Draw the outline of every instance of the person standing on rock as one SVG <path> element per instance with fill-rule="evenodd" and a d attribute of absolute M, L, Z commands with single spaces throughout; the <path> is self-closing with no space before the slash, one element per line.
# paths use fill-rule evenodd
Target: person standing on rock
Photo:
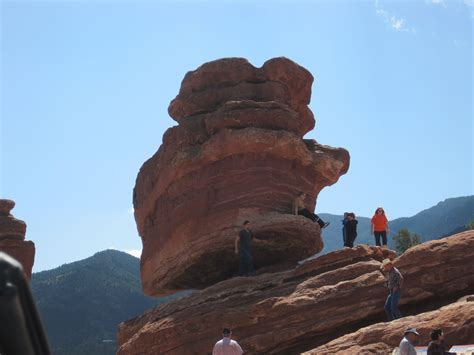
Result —
<path fill-rule="evenodd" d="M 403 283 L 403 277 L 399 270 L 393 266 L 391 259 L 384 259 L 381 267 L 384 271 L 388 272 L 387 286 L 389 290 L 389 294 L 387 297 L 384 308 L 387 315 L 388 321 L 391 321 L 402 317 L 401 313 L 398 307 L 399 302 L 401 294 L 401 290 Z"/>
<path fill-rule="evenodd" d="M 235 254 L 239 255 L 240 252 L 239 275 L 242 276 L 251 276 L 254 272 L 253 259 L 251 251 L 251 242 L 253 238 L 253 234 L 250 228 L 250 221 L 246 220 L 243 224 L 244 228 L 239 233 L 235 240 Z"/>
<path fill-rule="evenodd" d="M 416 350 L 413 345 L 416 341 L 417 337 L 419 334 L 416 329 L 417 328 L 407 328 L 404 334 L 404 337 L 401 341 L 399 345 L 399 349 L 400 355 L 415 355 L 417 354 Z"/>
<path fill-rule="evenodd" d="M 326 228 L 330 223 L 331 222 L 325 222 L 316 214 L 309 211 L 306 207 L 304 201 L 306 195 L 304 192 L 300 192 L 293 202 L 293 213 L 296 215 L 301 215 L 317 223 L 320 227 L 322 229 Z"/>
<path fill-rule="evenodd" d="M 346 241 L 344 246 L 351 248 L 353 248 L 355 239 L 356 239 L 357 235 L 357 226 L 358 222 L 355 218 L 355 213 L 351 212 L 347 214 L 347 221 L 345 227 Z"/>
<path fill-rule="evenodd" d="M 242 355 L 243 351 L 239 344 L 234 340 L 231 339 L 231 335 L 232 333 L 230 329 L 224 328 L 222 334 L 224 338 L 216 343 L 213 349 L 212 355 Z"/>
<path fill-rule="evenodd" d="M 343 245 L 346 246 L 346 229 L 345 227 L 348 220 L 347 219 L 348 212 L 344 212 L 343 218 L 342 222 L 341 220 L 343 226 L 342 230 L 343 240 Z"/>
<path fill-rule="evenodd" d="M 377 246 L 381 246 L 380 239 L 382 237 L 382 243 L 383 247 L 387 248 L 387 235 L 390 233 L 388 225 L 388 220 L 382 207 L 376 208 L 376 210 L 374 215 L 371 220 L 371 233 L 375 238 L 375 242 Z"/>

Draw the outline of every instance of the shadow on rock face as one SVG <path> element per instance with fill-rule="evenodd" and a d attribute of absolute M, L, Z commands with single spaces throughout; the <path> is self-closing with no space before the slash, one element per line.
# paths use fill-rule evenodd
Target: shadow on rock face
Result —
<path fill-rule="evenodd" d="M 322 246 L 319 228 L 302 222 L 301 217 L 291 217 L 293 199 L 302 191 L 307 194 L 306 208 L 314 210 L 318 194 L 326 186 L 332 185 L 348 170 L 350 157 L 346 150 L 319 144 L 313 140 L 304 140 L 303 136 L 314 127 L 314 117 L 309 107 L 313 77 L 307 70 L 286 58 L 275 58 L 268 61 L 260 68 L 256 68 L 243 58 L 227 58 L 205 64 L 186 74 L 177 97 L 169 105 L 169 114 L 179 123 L 164 133 L 161 147 L 140 169 L 134 190 L 135 219 L 143 244 L 141 263 L 141 274 L 144 293 L 151 295 L 161 295 L 184 289 L 206 287 L 236 274 L 238 262 L 232 254 L 234 240 L 244 219 L 252 220 L 257 239 L 254 244 L 255 267 L 278 270 L 320 251 Z"/>

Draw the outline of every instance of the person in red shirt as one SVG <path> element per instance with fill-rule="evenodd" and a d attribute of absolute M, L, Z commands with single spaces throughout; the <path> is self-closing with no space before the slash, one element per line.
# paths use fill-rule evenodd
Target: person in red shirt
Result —
<path fill-rule="evenodd" d="M 376 210 L 374 215 L 371 220 L 371 234 L 373 234 L 375 238 L 375 242 L 377 246 L 381 246 L 380 239 L 382 237 L 382 243 L 383 247 L 387 247 L 387 235 L 390 233 L 388 224 L 388 220 L 382 207 L 378 207 Z"/>

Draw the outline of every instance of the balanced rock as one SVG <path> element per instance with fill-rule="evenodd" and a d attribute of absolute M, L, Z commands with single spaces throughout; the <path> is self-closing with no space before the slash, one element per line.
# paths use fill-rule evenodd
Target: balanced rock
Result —
<path fill-rule="evenodd" d="M 158 307 L 148 313 L 119 325 L 119 354 L 152 353 L 185 354 L 205 354 L 210 352 L 223 327 L 229 327 L 247 354 L 291 354 L 310 350 L 364 327 L 385 320 L 384 303 L 387 296 L 386 279 L 380 270 L 382 258 L 391 258 L 404 276 L 405 280 L 401 302 L 402 313 L 408 315 L 435 310 L 450 303 L 463 296 L 474 294 L 474 230 L 439 240 L 428 242 L 412 248 L 399 258 L 395 258 L 395 253 L 385 249 L 361 245 L 326 254 L 309 261 L 297 268 L 277 273 L 268 273 L 249 278 L 238 277 L 221 282 L 187 297 Z"/>
<path fill-rule="evenodd" d="M 5 252 L 20 262 L 28 279 L 30 279 L 35 255 L 35 244 L 31 241 L 25 241 L 26 223 L 13 217 L 10 212 L 15 207 L 15 201 L 4 199 L 0 199 L 0 251 Z"/>
<path fill-rule="evenodd" d="M 314 209 L 317 196 L 321 189 L 336 182 L 349 168 L 349 155 L 346 150 L 333 148 L 303 139 L 303 135 L 314 127 L 314 118 L 308 106 L 311 94 L 312 75 L 305 69 L 285 58 L 276 58 L 268 61 L 260 68 L 253 67 L 246 59 L 228 58 L 204 64 L 184 77 L 179 94 L 170 104 L 169 113 L 180 124 L 167 130 L 163 137 L 163 143 L 155 155 L 143 164 L 138 175 L 134 192 L 135 217 L 143 245 L 141 260 L 141 275 L 144 292 L 150 295 L 162 295 L 183 289 L 200 289 L 235 275 L 238 267 L 238 259 L 233 253 L 233 243 L 244 220 L 250 220 L 256 237 L 254 259 L 256 267 L 279 268 L 317 253 L 323 246 L 319 226 L 300 216 L 293 215 L 291 210 L 292 200 L 301 191 L 307 192 L 307 207 Z"/>

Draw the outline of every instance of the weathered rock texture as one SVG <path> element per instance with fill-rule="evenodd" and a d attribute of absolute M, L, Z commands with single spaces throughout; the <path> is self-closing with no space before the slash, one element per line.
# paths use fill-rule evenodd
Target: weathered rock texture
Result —
<path fill-rule="evenodd" d="M 0 251 L 7 253 L 21 263 L 26 276 L 30 280 L 35 254 L 35 244 L 31 241 L 25 241 L 26 225 L 24 222 L 13 217 L 9 212 L 15 207 L 15 201 L 4 199 L 0 199 Z"/>
<path fill-rule="evenodd" d="M 244 220 L 252 220 L 254 233 L 262 241 L 255 243 L 254 257 L 257 268 L 263 265 L 276 266 L 305 258 L 321 250 L 323 246 L 318 226 L 299 216 L 290 215 L 292 201 L 299 191 L 306 191 L 308 207 L 314 208 L 317 195 L 323 187 L 333 184 L 348 170 L 350 156 L 346 150 L 321 145 L 309 140 L 303 140 L 303 135 L 314 127 L 314 118 L 309 106 L 313 76 L 306 70 L 286 58 L 278 58 L 267 61 L 261 68 L 255 68 L 246 59 L 230 58 L 207 63 L 185 75 L 179 94 L 170 104 L 169 113 L 180 124 L 167 130 L 163 137 L 163 143 L 156 154 L 143 165 L 138 175 L 134 192 L 135 217 L 143 245 L 141 260 L 141 275 L 144 292 L 151 295 L 167 294 L 174 290 L 205 287 L 234 275 L 238 266 L 238 259 L 233 254 L 233 242 Z"/>
<path fill-rule="evenodd" d="M 224 325 L 231 327 L 236 338 L 248 354 L 291 354 L 312 349 L 367 325 L 377 323 L 385 319 L 383 307 L 387 294 L 384 275 L 380 272 L 381 260 L 386 257 L 395 257 L 393 252 L 375 247 L 359 246 L 352 249 L 347 248 L 316 258 L 293 270 L 247 278 L 234 278 L 217 284 L 186 298 L 158 307 L 149 313 L 119 325 L 119 354 L 151 354 L 156 353 L 179 354 L 205 354 L 210 352 Z M 401 302 L 403 314 L 414 314 L 439 308 L 462 296 L 474 293 L 474 232 L 470 231 L 452 237 L 430 242 L 414 247 L 394 261 L 406 280 Z"/>
<path fill-rule="evenodd" d="M 466 299 L 441 308 L 437 310 L 413 316 L 406 317 L 392 322 L 378 323 L 361 329 L 356 332 L 349 334 L 334 340 L 329 343 L 305 353 L 317 355 L 324 354 L 391 354 L 393 349 L 398 346 L 403 336 L 404 331 L 409 327 L 416 327 L 420 334 L 417 339 L 417 344 L 422 345 L 427 345 L 430 340 L 430 333 L 433 328 L 442 328 L 445 334 L 446 343 L 451 345 L 474 344 L 474 296 L 470 301 Z"/>
<path fill-rule="evenodd" d="M 394 261 L 394 265 L 403 272 L 405 280 L 401 304 L 414 305 L 419 309 L 422 305 L 441 300 L 454 300 L 460 297 L 474 292 L 474 231 L 470 230 L 450 237 L 432 241 L 411 248 Z"/>

